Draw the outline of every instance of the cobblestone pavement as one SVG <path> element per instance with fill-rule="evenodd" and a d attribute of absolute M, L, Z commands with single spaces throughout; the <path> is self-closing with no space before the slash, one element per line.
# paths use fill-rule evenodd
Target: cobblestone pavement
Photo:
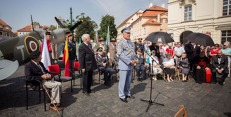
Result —
<path fill-rule="evenodd" d="M 217 84 L 207 84 L 209 83 L 198 84 L 192 79 L 187 82 L 182 82 L 178 80 L 168 83 L 161 80 L 153 81 L 152 99 L 159 103 L 163 103 L 165 106 L 152 105 L 149 110 L 145 112 L 148 105 L 147 103 L 140 101 L 140 99 L 145 99 L 149 100 L 150 84 L 151 84 L 149 79 L 142 82 L 134 81 L 131 86 L 131 92 L 135 97 L 135 99 L 128 99 L 128 103 L 121 102 L 118 97 L 118 82 L 115 82 L 110 88 L 103 85 L 103 80 L 99 85 L 97 74 L 92 89 L 95 92 L 90 94 L 90 97 L 86 96 L 81 92 L 79 79 L 76 80 L 73 92 L 72 94 L 70 90 L 70 82 L 63 83 L 63 89 L 61 102 L 64 109 L 62 113 L 62 117 L 130 117 L 134 116 L 151 117 L 173 117 L 179 108 L 180 105 L 184 105 L 190 117 L 231 117 L 231 82 L 230 78 L 226 78 L 226 83 L 223 87 Z M 59 116 L 56 112 L 47 110 L 45 113 L 43 103 L 43 98 L 41 103 L 38 103 L 38 92 L 32 91 L 29 92 L 30 99 L 29 100 L 29 109 L 26 111 L 25 104 L 26 95 L 25 90 L 25 84 L 23 76 L 24 72 L 24 66 L 20 66 L 17 72 L 9 78 L 0 81 L 0 117 L 23 117 L 27 116 L 32 117 L 53 117 Z"/>

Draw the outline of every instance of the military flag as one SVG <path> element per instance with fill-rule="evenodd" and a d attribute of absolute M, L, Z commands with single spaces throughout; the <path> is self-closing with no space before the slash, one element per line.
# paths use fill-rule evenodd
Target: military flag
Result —
<path fill-rule="evenodd" d="M 64 76 L 70 76 L 71 72 L 70 74 L 70 67 L 69 56 L 68 43 L 68 39 L 66 39 L 64 47 L 64 49 L 62 61 L 64 62 L 65 66 Z"/>

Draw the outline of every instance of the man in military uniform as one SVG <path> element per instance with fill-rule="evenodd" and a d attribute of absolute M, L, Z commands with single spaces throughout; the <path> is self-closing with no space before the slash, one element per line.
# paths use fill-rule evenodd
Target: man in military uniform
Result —
<path fill-rule="evenodd" d="M 113 66 L 113 64 L 112 64 L 114 60 L 115 53 L 116 49 L 116 40 L 113 38 L 112 38 L 110 43 L 109 46 L 109 52 L 110 56 L 109 54 L 110 61 L 108 62 L 110 62 L 110 66 L 114 67 Z"/>
<path fill-rule="evenodd" d="M 100 42 L 99 47 L 101 47 L 103 50 L 103 52 L 106 52 L 105 41 L 103 38 L 100 38 L 99 41 Z"/>
<path fill-rule="evenodd" d="M 120 71 L 120 76 L 118 90 L 119 88 L 119 97 L 121 101 L 127 103 L 127 98 L 133 98 L 135 97 L 131 96 L 130 90 L 130 86 L 132 77 L 132 73 L 133 67 L 135 64 L 136 55 L 134 49 L 135 48 L 130 39 L 130 32 L 129 28 L 125 28 L 120 32 L 123 33 L 123 36 L 121 40 L 118 44 L 117 49 L 117 53 L 119 56 L 119 62 L 118 67 Z"/>
<path fill-rule="evenodd" d="M 110 81 L 111 83 L 113 73 L 115 73 L 115 71 L 111 68 L 110 68 L 108 59 L 106 58 L 108 57 L 103 57 L 103 48 L 99 47 L 97 50 L 97 53 L 95 59 L 96 57 L 97 65 L 99 69 L 104 75 L 104 85 L 109 86 L 110 86 Z"/>

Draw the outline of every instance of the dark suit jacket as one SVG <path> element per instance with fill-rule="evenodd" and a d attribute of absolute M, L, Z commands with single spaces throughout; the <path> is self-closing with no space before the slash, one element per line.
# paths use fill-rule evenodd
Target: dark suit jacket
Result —
<path fill-rule="evenodd" d="M 227 73 L 228 71 L 228 60 L 227 56 L 223 55 L 221 57 L 220 65 L 218 61 L 218 56 L 213 56 L 212 61 L 212 65 L 215 71 L 216 68 L 220 69 L 224 69 Z"/>
<path fill-rule="evenodd" d="M 86 69 L 86 71 L 93 71 L 93 70 L 97 69 L 97 63 L 96 65 L 95 55 L 93 49 L 91 49 L 84 43 L 82 43 L 79 47 L 79 56 L 80 68 L 82 69 Z"/>
<path fill-rule="evenodd" d="M 193 56 L 195 57 L 199 56 L 200 52 L 200 47 L 196 45 L 194 49 L 193 47 Z"/>
<path fill-rule="evenodd" d="M 43 80 L 40 76 L 44 74 L 43 72 L 44 71 L 45 73 L 49 73 L 44 66 L 42 62 L 39 62 L 39 63 L 42 68 L 42 69 L 32 61 L 28 62 L 25 66 L 25 76 L 37 76 L 39 77 L 34 77 L 35 81 L 36 80 L 42 81 Z M 43 71 L 42 70 L 43 68 Z"/>

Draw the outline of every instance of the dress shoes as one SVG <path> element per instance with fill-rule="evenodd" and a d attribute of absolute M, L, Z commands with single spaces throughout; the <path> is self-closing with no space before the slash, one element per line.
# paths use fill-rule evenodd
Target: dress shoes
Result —
<path fill-rule="evenodd" d="M 125 103 L 127 103 L 128 102 L 126 98 L 120 98 L 121 101 Z"/>
<path fill-rule="evenodd" d="M 55 111 L 59 110 L 57 111 L 61 111 L 61 109 L 60 108 L 56 106 L 57 107 L 51 106 L 49 106 L 49 110 Z"/>
<path fill-rule="evenodd" d="M 222 87 L 224 84 L 224 82 L 219 82 L 219 83 Z"/>
<path fill-rule="evenodd" d="M 126 96 L 126 98 L 127 98 L 135 99 L 135 97 L 131 95 L 132 96 Z"/>
<path fill-rule="evenodd" d="M 89 93 L 84 91 L 83 94 L 87 96 L 91 96 L 90 95 Z"/>

